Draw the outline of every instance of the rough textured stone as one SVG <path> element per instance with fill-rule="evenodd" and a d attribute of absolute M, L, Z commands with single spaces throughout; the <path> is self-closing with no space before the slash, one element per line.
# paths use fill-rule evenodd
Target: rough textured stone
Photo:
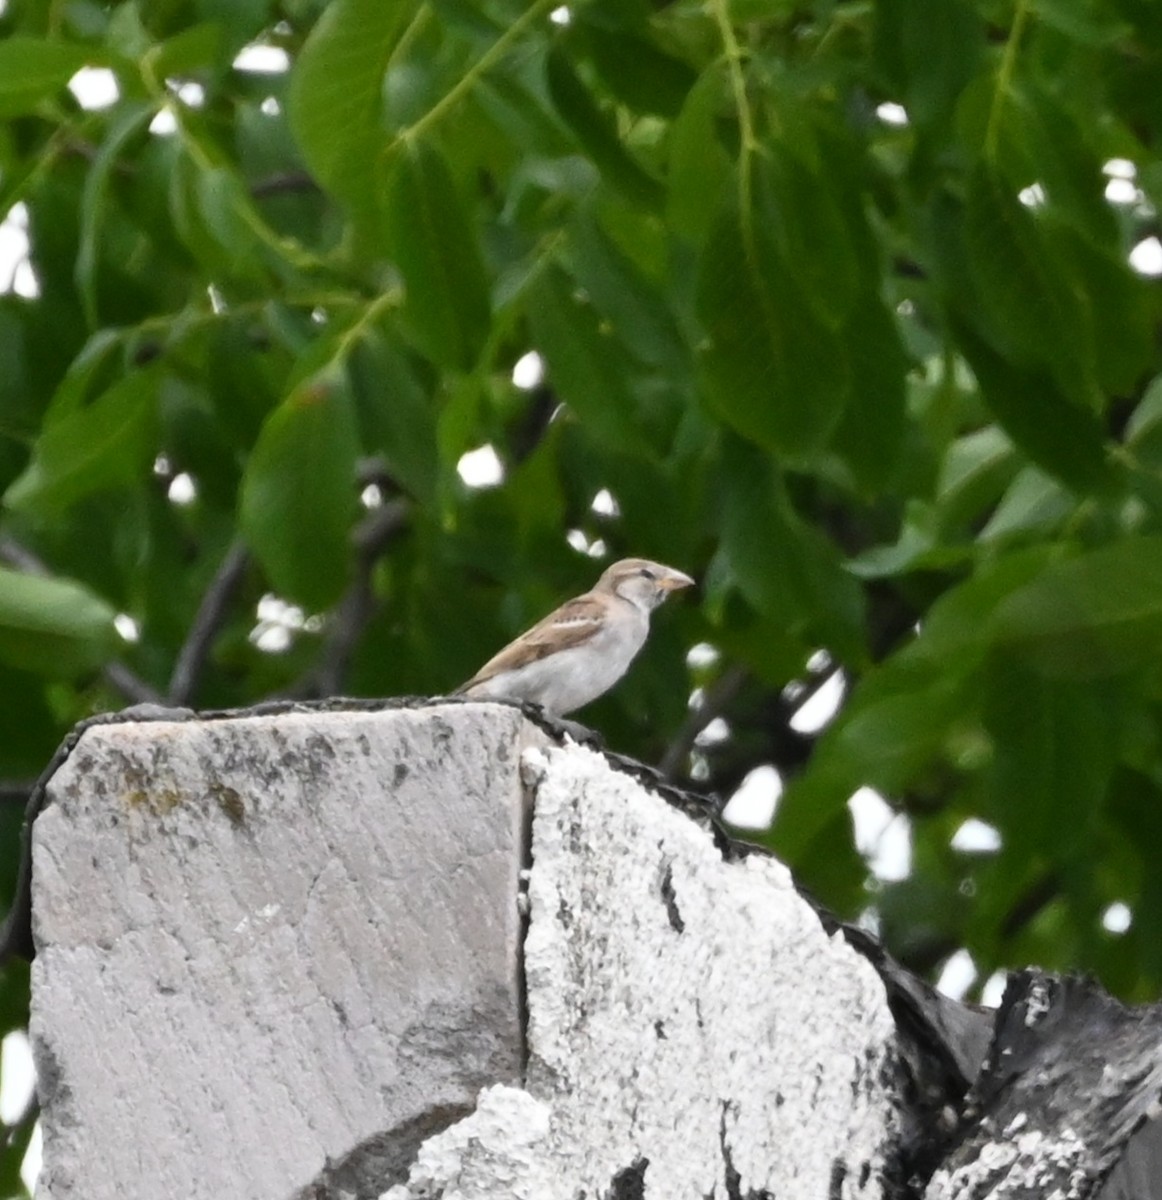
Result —
<path fill-rule="evenodd" d="M 829 936 L 778 863 L 760 856 L 727 863 L 704 829 L 584 748 L 527 751 L 528 779 L 535 792 L 529 928 L 525 946 L 530 1057 L 524 1093 L 508 1088 L 489 1094 L 486 1120 L 477 1112 L 424 1147 L 406 1185 L 394 1188 L 384 1200 L 471 1200 L 488 1196 L 543 1200 L 601 1197 L 817 1200 L 884 1196 L 898 1131 L 894 1029 L 883 986 L 871 966 L 837 934 Z"/>
<path fill-rule="evenodd" d="M 88 730 L 54 778 L 33 835 L 34 916 L 33 1037 L 43 1105 L 45 1163 L 38 1195 L 47 1200 L 285 1199 L 296 1193 L 374 1195 L 405 1171 L 422 1139 L 471 1110 L 482 1085 L 520 1081 L 522 1054 L 517 893 L 525 815 L 519 773 L 520 748 L 542 736 L 513 710 L 491 705 L 451 705 L 412 711 L 288 715 L 202 722 L 107 725 Z"/>
<path fill-rule="evenodd" d="M 482 1091 L 474 1113 L 424 1143 L 411 1170 L 408 1185 L 396 1185 L 385 1194 L 382 1200 L 413 1200 L 417 1197 L 443 1197 L 456 1200 L 537 1200 L 557 1194 L 553 1189 L 553 1168 L 549 1107 L 521 1089 L 499 1085 Z"/>
<path fill-rule="evenodd" d="M 1034 1195 L 1072 1200 L 1093 1196 L 1145 1200 L 1162 1195 L 1162 1105 L 1162 1005 L 1125 1006 L 1087 978 L 1051 976 L 1033 968 L 1011 975 L 996 1019 L 996 1028 L 983 1069 L 965 1099 L 957 1144 L 934 1174 L 925 1191 L 926 1200 L 993 1200 Z"/>
<path fill-rule="evenodd" d="M 203 718 L 149 710 L 124 723 L 95 723 L 69 739 L 35 793 L 33 1026 L 46 1140 L 41 1196 L 50 1200 L 371 1200 L 838 1200 L 925 1195 L 930 1200 L 974 1200 L 1027 1195 L 1125 1200 L 1162 1195 L 1161 1006 L 1124 1007 L 1090 982 L 1025 971 L 1012 977 L 996 1019 L 935 997 L 858 931 L 844 929 L 801 897 L 778 862 L 727 844 L 697 799 L 665 786 L 643 766 L 561 743 L 570 731 L 537 712 L 496 705 L 397 699 L 384 711 L 319 709 Z M 9 924 L 9 949 L 27 944 L 27 904 Z"/>

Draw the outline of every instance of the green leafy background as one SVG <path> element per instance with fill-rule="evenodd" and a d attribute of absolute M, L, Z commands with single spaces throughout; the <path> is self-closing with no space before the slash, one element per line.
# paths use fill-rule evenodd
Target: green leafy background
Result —
<path fill-rule="evenodd" d="M 10 0 L 0 16 L 0 216 L 27 229 L 29 260 L 0 296 L 0 894 L 11 895 L 22 797 L 65 731 L 82 716 L 144 698 L 222 708 L 280 695 L 446 693 L 502 644 L 622 553 L 653 556 L 699 576 L 700 590 L 660 613 L 650 645 L 623 685 L 584 714 L 616 747 L 725 798 L 758 766 L 774 766 L 787 786 L 767 840 L 825 905 L 874 927 L 906 965 L 933 977 L 963 947 L 983 982 L 1006 965 L 1086 970 L 1134 1001 L 1156 997 L 1162 985 L 1162 395 L 1155 251 L 1162 189 L 1162 8 L 1148 0 L 691 0 L 330 0 Z M 848 801 L 860 787 L 876 788 L 911 837 L 910 872 L 885 880 L 855 843 Z M 841 710 L 822 732 L 803 729 L 795 711 L 829 679 L 844 684 Z M 11 962 L 0 980 L 2 1033 L 26 1022 L 27 969 Z M 468 486 L 457 465 L 483 444 L 495 448 L 504 476 L 494 487 Z M 116 80 L 116 100 L 87 109 L 68 84 L 83 66 Z M 0 1159 L 0 1190 L 15 1194 L 28 1120 Z M 973 817 L 998 832 L 993 849 L 962 850 L 952 838 Z M 512 368 L 532 349 L 545 364 L 541 383 L 517 387 Z M 253 45 L 282 52 L 256 70 Z"/>

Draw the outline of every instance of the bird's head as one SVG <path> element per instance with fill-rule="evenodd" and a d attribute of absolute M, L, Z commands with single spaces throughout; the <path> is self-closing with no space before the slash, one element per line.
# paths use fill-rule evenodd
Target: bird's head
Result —
<path fill-rule="evenodd" d="M 619 561 L 608 568 L 599 580 L 598 589 L 617 595 L 647 612 L 659 606 L 671 592 L 693 585 L 694 579 L 678 570 L 649 560 L 634 558 Z"/>

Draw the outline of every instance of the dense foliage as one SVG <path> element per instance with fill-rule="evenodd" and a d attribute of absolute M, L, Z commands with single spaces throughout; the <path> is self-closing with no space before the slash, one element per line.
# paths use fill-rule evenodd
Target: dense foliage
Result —
<path fill-rule="evenodd" d="M 922 971 L 967 946 L 983 978 L 1005 963 L 1087 969 L 1128 998 L 1154 997 L 1162 984 L 1162 414 L 1153 234 L 1162 197 L 1162 7 L 1150 0 L 876 0 L 518 0 L 10 0 L 0 19 L 0 217 L 27 225 L 30 260 L 0 300 L 0 663 L 0 885 L 10 893 L 21 797 L 72 721 L 140 698 L 224 708 L 276 695 L 437 693 L 451 689 L 519 629 L 595 578 L 600 553 L 649 555 L 700 576 L 700 596 L 668 606 L 641 661 L 617 692 L 584 714 L 616 746 L 726 796 L 756 764 L 774 764 L 789 782 L 770 841 L 828 906 L 878 923 L 892 951 Z M 848 797 L 872 785 L 911 823 L 913 867 L 904 880 L 876 880 L 854 847 Z M 802 699 L 838 668 L 849 690 L 821 739 L 791 723 Z M 496 487 L 468 487 L 456 468 L 480 445 L 494 446 L 504 470 Z M 952 837 L 973 816 L 1000 832 L 992 853 L 954 849 Z M 3 1028 L 24 1021 L 26 970 L 8 964 Z M 544 382 L 517 387 L 512 368 L 532 348 L 544 359 Z M 117 91 L 85 108 L 79 69 Z M 1101 920 L 1115 901 L 1133 914 L 1124 933 Z"/>

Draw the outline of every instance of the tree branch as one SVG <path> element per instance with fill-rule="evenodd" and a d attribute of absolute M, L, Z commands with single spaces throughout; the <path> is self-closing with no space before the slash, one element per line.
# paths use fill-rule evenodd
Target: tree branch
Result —
<path fill-rule="evenodd" d="M 0 806 L 15 804 L 25 807 L 36 781 L 33 779 L 23 780 L 17 779 L 0 780 Z"/>
<path fill-rule="evenodd" d="M 757 762 L 771 762 L 786 779 L 805 767 L 819 734 L 798 732 L 791 724 L 796 714 L 841 668 L 829 660 L 817 667 L 808 669 L 803 679 L 794 681 L 781 689 L 749 689 L 739 705 L 734 703 L 743 691 L 741 686 L 719 706 L 719 713 L 710 714 L 708 721 L 733 704 L 731 723 L 734 737 L 707 750 L 710 777 L 704 786 L 724 796 L 730 796 Z"/>
<path fill-rule="evenodd" d="M 736 697 L 748 678 L 748 674 L 743 667 L 730 666 L 707 690 L 699 707 L 690 710 L 685 720 L 659 762 L 657 769 L 667 779 L 675 781 L 699 735 Z"/>
<path fill-rule="evenodd" d="M 509 438 L 509 447 L 513 465 L 518 465 L 532 454 L 544 438 L 561 403 L 554 390 L 546 384 L 540 384 L 529 393 L 530 403 L 515 423 Z"/>
<path fill-rule="evenodd" d="M 336 695 L 342 691 L 354 650 L 377 609 L 372 581 L 375 566 L 391 542 L 410 522 L 412 504 L 408 499 L 399 498 L 388 502 L 368 513 L 353 532 L 352 539 L 356 553 L 355 579 L 333 613 L 326 640 L 317 662 L 301 681 L 285 693 L 299 698 Z"/>
<path fill-rule="evenodd" d="M 1061 894 L 1061 883 L 1055 872 L 1051 872 L 1034 882 L 1018 897 L 1000 925 L 1000 935 L 1005 940 L 1010 940 L 1020 933 L 1051 903 Z"/>
<path fill-rule="evenodd" d="M 167 691 L 167 703 L 178 706 L 187 705 L 194 694 L 208 654 L 237 593 L 250 561 L 249 553 L 243 543 L 235 542 L 228 550 L 204 595 L 187 636 L 175 663 Z"/>
<path fill-rule="evenodd" d="M 135 703 L 164 704 L 164 699 L 161 693 L 120 662 L 112 661 L 105 664 L 101 669 L 101 677 L 105 684 L 118 693 L 125 699 Z"/>

